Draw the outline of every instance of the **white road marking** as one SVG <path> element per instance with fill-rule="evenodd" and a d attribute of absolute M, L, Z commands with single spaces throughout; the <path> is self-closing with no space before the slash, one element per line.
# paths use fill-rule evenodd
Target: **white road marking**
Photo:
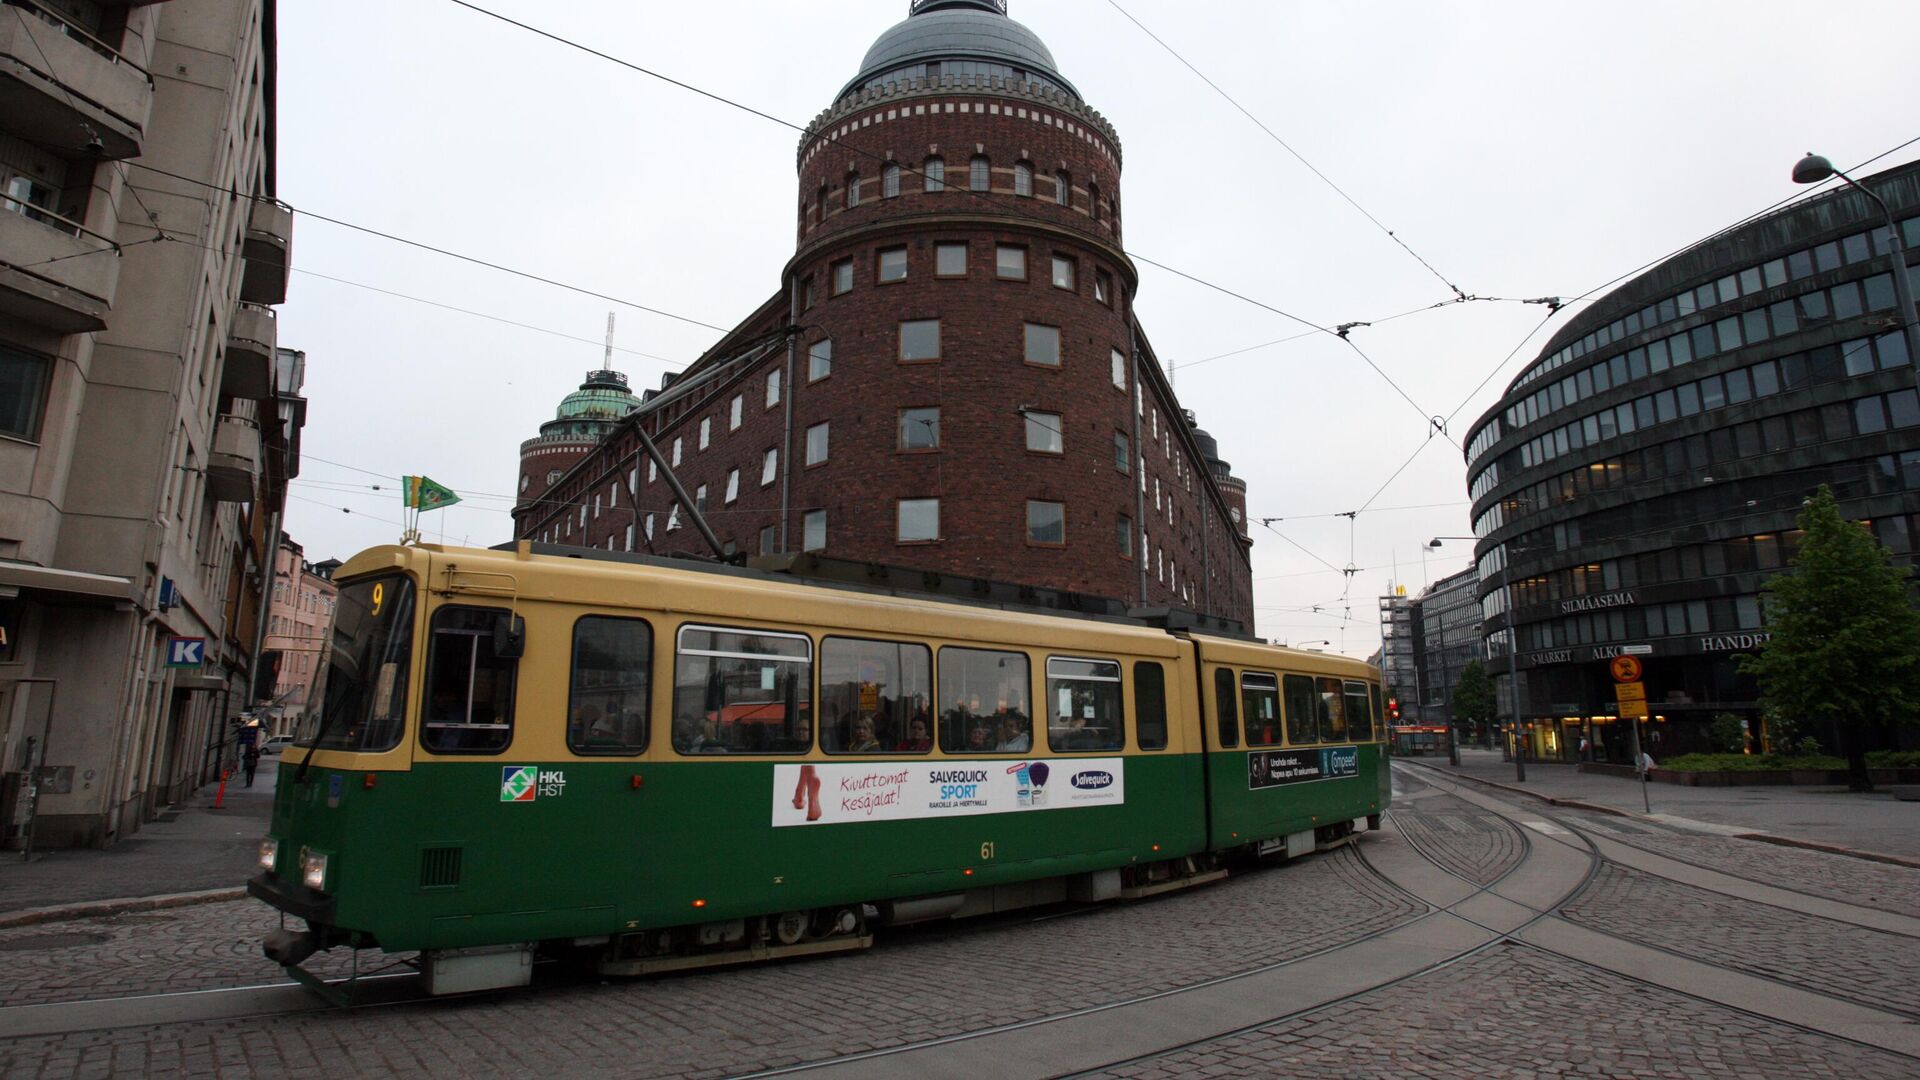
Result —
<path fill-rule="evenodd" d="M 1524 826 L 1548 835 L 1567 835 L 1567 830 L 1551 823 L 1541 820 L 1523 820 L 1518 823 Z"/>

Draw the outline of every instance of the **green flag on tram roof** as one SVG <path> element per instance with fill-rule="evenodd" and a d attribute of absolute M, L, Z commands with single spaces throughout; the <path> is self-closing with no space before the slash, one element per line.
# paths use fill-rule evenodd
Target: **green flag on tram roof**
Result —
<path fill-rule="evenodd" d="M 424 510 L 438 509 L 461 501 L 458 495 L 450 489 L 423 476 L 404 476 L 403 480 L 404 486 L 404 506 Z"/>

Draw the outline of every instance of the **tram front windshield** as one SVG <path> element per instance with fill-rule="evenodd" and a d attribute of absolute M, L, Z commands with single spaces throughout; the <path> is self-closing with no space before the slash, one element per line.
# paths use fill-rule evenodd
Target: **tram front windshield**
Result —
<path fill-rule="evenodd" d="M 314 696 L 322 705 L 303 720 L 295 743 L 325 749 L 371 752 L 387 750 L 399 743 L 404 727 L 414 616 L 415 591 L 411 580 L 400 576 L 387 576 L 345 584 L 339 592 L 321 683 Z"/>

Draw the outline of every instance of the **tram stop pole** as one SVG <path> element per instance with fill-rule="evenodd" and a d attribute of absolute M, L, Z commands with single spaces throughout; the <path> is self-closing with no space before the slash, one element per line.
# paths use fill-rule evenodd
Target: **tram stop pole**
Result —
<path fill-rule="evenodd" d="M 1644 767 L 1644 759 L 1640 734 L 1640 717 L 1632 717 L 1630 731 L 1630 749 L 1636 774 L 1642 782 L 1643 808 L 1650 816 L 1650 770 Z"/>

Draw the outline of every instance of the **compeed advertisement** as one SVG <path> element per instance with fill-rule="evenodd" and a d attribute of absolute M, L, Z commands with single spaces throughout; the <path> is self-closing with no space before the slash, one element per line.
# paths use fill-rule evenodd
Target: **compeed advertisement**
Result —
<path fill-rule="evenodd" d="M 775 765 L 772 797 L 772 824 L 777 827 L 871 821 L 921 819 L 1124 804 L 1124 757 L 964 761 L 862 762 Z"/>
<path fill-rule="evenodd" d="M 1294 750 L 1254 751 L 1248 753 L 1248 780 L 1250 790 L 1296 783 L 1358 776 L 1358 750 L 1355 745 Z"/>

